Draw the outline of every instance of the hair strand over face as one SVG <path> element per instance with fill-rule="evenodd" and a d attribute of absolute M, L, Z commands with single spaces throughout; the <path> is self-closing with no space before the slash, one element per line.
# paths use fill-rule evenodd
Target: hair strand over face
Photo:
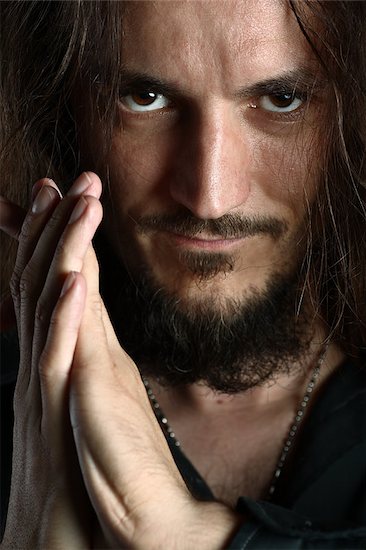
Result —
<path fill-rule="evenodd" d="M 71 2 L 45 0 L 24 2 L 0 1 L 0 57 L 2 72 L 0 82 L 0 155 L 1 194 L 26 207 L 32 184 L 41 177 L 53 177 L 65 190 L 83 167 L 79 147 L 79 139 L 71 98 L 82 87 L 84 98 L 95 106 L 96 122 L 104 129 L 106 148 L 115 123 L 115 107 L 117 102 L 121 69 L 121 46 L 123 11 L 130 4 L 124 2 L 76 0 Z M 358 358 L 365 352 L 366 340 L 366 43 L 366 1 L 313 1 L 309 2 L 289 0 L 289 4 L 303 34 L 310 44 L 321 65 L 332 90 L 334 106 L 332 117 L 324 131 L 324 138 L 327 148 L 322 171 L 324 184 L 316 202 L 310 207 L 308 251 L 303 263 L 306 288 L 328 326 L 331 337 L 338 341 L 346 353 Z M 14 259 L 15 246 L 2 236 L 2 293 L 7 294 L 9 276 Z"/>

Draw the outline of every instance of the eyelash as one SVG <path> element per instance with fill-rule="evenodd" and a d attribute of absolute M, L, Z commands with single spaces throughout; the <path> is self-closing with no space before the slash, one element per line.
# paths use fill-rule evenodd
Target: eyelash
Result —
<path fill-rule="evenodd" d="M 263 93 L 252 99 L 247 103 L 247 107 L 260 110 L 265 115 L 275 120 L 284 121 L 296 121 L 302 114 L 303 110 L 309 99 L 309 95 L 307 91 L 281 88 L 279 89 L 264 90 Z M 135 111 L 124 104 L 124 108 L 134 117 L 149 118 L 155 116 L 160 116 L 170 110 L 170 102 L 173 108 L 178 103 L 166 95 L 161 94 L 159 90 L 154 89 L 154 87 L 149 87 L 137 89 L 127 89 L 123 90 L 120 96 L 122 105 L 124 99 L 129 96 L 147 93 L 152 93 L 165 98 L 168 102 L 168 106 L 158 109 Z M 261 108 L 260 103 L 265 98 L 272 98 L 281 96 L 290 95 L 293 102 L 296 99 L 300 100 L 301 104 L 293 110 L 287 111 L 273 111 Z"/>
<path fill-rule="evenodd" d="M 266 91 L 249 102 L 248 106 L 254 109 L 261 109 L 265 116 L 269 116 L 275 120 L 284 121 L 295 121 L 301 116 L 306 105 L 309 99 L 309 94 L 306 90 L 285 89 L 273 89 L 270 91 Z M 291 110 L 287 111 L 265 109 L 261 108 L 260 103 L 266 98 L 270 98 L 270 100 L 282 96 L 290 96 L 291 103 L 298 99 L 301 102 L 299 106 Z"/>
<path fill-rule="evenodd" d="M 154 110 L 138 111 L 139 110 L 134 111 L 124 104 L 124 100 L 128 97 L 133 95 L 137 95 L 151 93 L 163 97 L 167 100 L 169 104 L 175 105 L 176 103 L 173 99 L 166 95 L 162 94 L 160 90 L 156 89 L 152 86 L 136 88 L 127 88 L 121 91 L 120 98 L 120 102 L 123 106 L 126 111 L 133 116 L 139 118 L 149 118 L 153 116 L 161 115 L 169 111 L 169 106 L 159 109 Z"/>

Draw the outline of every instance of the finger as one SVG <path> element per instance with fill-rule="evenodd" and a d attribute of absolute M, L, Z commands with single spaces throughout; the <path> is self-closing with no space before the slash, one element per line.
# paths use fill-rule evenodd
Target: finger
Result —
<path fill-rule="evenodd" d="M 45 345 L 39 361 L 39 372 L 42 401 L 42 420 L 41 424 L 42 432 L 49 439 L 53 439 L 53 445 L 49 445 L 56 452 L 60 451 L 59 446 L 61 442 L 58 438 L 63 434 L 68 412 L 67 402 L 68 398 L 68 380 L 71 367 L 80 324 L 85 305 L 86 291 L 86 284 L 82 275 L 72 271 L 66 279 L 50 320 L 49 328 Z"/>
<path fill-rule="evenodd" d="M 154 490 L 165 482 L 169 492 L 171 486 L 184 486 L 169 451 L 168 446 L 154 415 L 136 366 L 128 355 L 119 347 L 119 353 L 115 355 L 110 349 L 106 333 L 103 303 L 96 289 L 97 272 L 93 255 L 88 253 L 85 259 L 83 273 L 87 272 L 86 279 L 88 290 L 84 313 L 81 321 L 70 379 L 70 417 L 82 472 L 92 502 L 101 524 L 113 529 L 114 518 L 107 512 L 112 508 L 119 511 L 116 517 L 127 519 L 122 522 L 128 533 L 131 518 L 144 500 L 144 493 L 138 480 L 141 472 L 150 472 L 147 476 Z M 108 417 L 108 431 L 104 422 Z M 94 292 L 89 292 L 89 281 Z M 152 471 L 154 479 L 149 475 Z M 125 500 L 126 493 L 130 497 Z"/>
<path fill-rule="evenodd" d="M 19 242 L 14 269 L 10 282 L 10 286 L 17 323 L 20 346 L 20 362 L 17 389 L 19 393 L 29 386 L 32 344 L 34 321 L 34 314 L 36 299 L 31 288 L 29 276 L 24 270 L 34 251 L 36 244 L 43 232 L 45 227 L 61 199 L 61 195 L 55 183 L 48 179 L 43 179 L 35 184 L 35 199 L 26 215 L 18 238 Z M 39 388 L 33 396 L 34 406 L 40 401 Z M 40 286 L 42 279 L 41 274 L 38 274 L 37 281 Z"/>
<path fill-rule="evenodd" d="M 82 196 L 79 200 L 72 213 L 68 223 L 59 241 L 42 291 L 37 303 L 35 314 L 35 321 L 32 354 L 32 369 L 31 380 L 37 377 L 37 366 L 39 357 L 44 345 L 49 321 L 54 305 L 57 300 L 63 282 L 70 271 L 80 272 L 83 266 L 84 258 L 96 230 L 102 218 L 102 208 L 100 202 L 93 197 L 86 197 Z M 38 245 L 31 262 L 36 261 L 38 266 L 42 261 L 42 257 L 37 259 L 38 251 Z"/>
<path fill-rule="evenodd" d="M 94 314 L 93 308 L 97 308 L 103 326 L 104 334 L 109 349 L 113 352 L 121 352 L 121 348 L 102 298 L 99 291 L 99 267 L 97 258 L 94 250 L 92 246 L 90 246 L 84 260 L 82 272 L 86 280 L 88 292 L 87 299 L 88 314 L 92 319 Z"/>
<path fill-rule="evenodd" d="M 32 192 L 33 202 L 30 210 L 24 220 L 19 237 L 21 241 L 16 266 L 17 279 L 19 277 L 32 255 L 39 238 L 43 233 L 44 228 L 62 197 L 61 193 L 54 181 L 48 178 L 43 178 L 34 185 Z M 82 194 L 87 194 L 99 198 L 101 194 L 101 182 L 97 175 L 90 172 L 84 172 L 75 181 L 67 195 L 67 199 L 63 201 L 58 211 L 55 223 L 54 221 L 55 230 L 62 229 L 62 222 L 67 220 L 73 207 L 75 206 L 75 199 Z"/>
<path fill-rule="evenodd" d="M 18 236 L 19 244 L 16 266 L 17 273 L 21 273 L 32 255 L 35 245 L 52 213 L 61 200 L 61 196 L 56 188 L 50 185 L 42 185 L 26 215 Z"/>
<path fill-rule="evenodd" d="M 34 201 L 38 193 L 44 185 L 47 185 L 54 188 L 59 194 L 61 199 L 62 198 L 62 194 L 55 182 L 52 179 L 48 178 L 42 178 L 35 183 L 32 188 L 31 195 L 31 204 Z"/>
<path fill-rule="evenodd" d="M 72 212 L 76 205 L 78 199 L 82 196 L 90 196 L 99 199 L 101 194 L 102 189 L 101 182 L 98 176 L 89 172 L 85 172 L 77 178 L 65 197 L 52 214 L 42 232 L 33 250 L 30 268 L 38 267 L 38 262 L 41 261 L 39 264 L 39 270 L 44 273 L 48 273 L 47 265 L 49 266 L 64 230 L 68 223 Z"/>
<path fill-rule="evenodd" d="M 21 349 L 27 359 L 29 365 L 32 349 L 32 341 L 29 336 L 33 336 L 36 309 L 37 303 L 43 287 L 59 240 L 77 200 L 77 193 L 82 194 L 86 192 L 92 192 L 98 197 L 101 193 L 101 183 L 99 178 L 94 174 L 92 178 L 89 174 L 82 173 L 74 183 L 68 195 L 62 201 L 58 198 L 58 203 L 56 207 L 52 204 L 46 204 L 50 194 L 60 194 L 55 183 L 52 187 L 43 185 L 37 195 L 30 211 L 27 216 L 22 228 L 16 263 L 11 283 L 11 287 L 17 316 L 19 318 L 21 308 L 23 313 L 18 321 L 20 337 L 23 342 Z M 49 315 L 43 324 L 44 328 L 44 334 L 47 334 Z M 52 301 L 47 309 L 50 315 L 55 301 Z M 58 281 L 59 285 L 56 291 L 58 295 L 62 282 Z M 66 272 L 73 270 L 71 265 Z M 28 340 L 21 337 L 27 335 Z"/>
<path fill-rule="evenodd" d="M 85 171 L 75 181 L 65 196 L 72 197 L 78 197 L 82 194 L 93 196 L 98 199 L 100 198 L 102 189 L 101 181 L 99 177 L 94 173 L 89 171 Z"/>
<path fill-rule="evenodd" d="M 9 235 L 9 236 L 18 240 L 26 215 L 26 211 L 24 209 L 8 200 L 8 199 L 0 195 L 0 229 Z M 85 176 L 89 179 L 90 185 L 87 190 L 89 195 L 99 198 L 101 189 L 100 181 L 97 175 L 91 172 L 85 172 Z M 35 183 L 32 189 L 31 200 L 34 201 L 38 193 L 44 185 L 52 187 L 62 196 L 55 182 L 49 178 L 42 178 Z M 77 182 L 70 189 L 68 193 L 69 196 L 78 196 L 78 189 Z"/>
<path fill-rule="evenodd" d="M 45 226 L 60 200 L 60 194 L 51 186 L 45 185 L 40 189 L 30 210 L 27 214 L 18 237 L 19 243 L 14 269 L 10 283 L 10 287 L 14 303 L 16 316 L 18 321 L 18 327 L 20 340 L 23 337 L 20 319 L 20 314 L 22 295 L 26 294 L 28 298 L 32 295 L 28 293 L 27 279 L 23 279 L 24 270 L 33 253 L 35 245 L 43 231 Z"/>
<path fill-rule="evenodd" d="M 83 481 L 81 477 L 70 426 L 68 403 L 69 399 L 69 374 L 73 360 L 74 350 L 85 303 L 86 285 L 83 276 L 78 273 L 71 272 L 66 279 L 52 315 L 46 342 L 39 365 L 39 372 L 41 395 L 41 433 L 43 438 L 47 443 L 51 460 L 61 485 L 67 480 L 66 491 L 66 505 L 59 515 L 58 520 L 62 529 L 66 535 L 63 539 L 65 548 L 85 548 L 90 546 L 90 534 L 84 529 L 91 525 L 91 519 L 94 515 L 87 497 Z M 47 541 L 47 547 L 53 547 L 52 541 Z"/>
<path fill-rule="evenodd" d="M 90 246 L 85 257 L 82 272 L 86 282 L 87 294 L 84 314 L 81 322 L 77 344 L 75 351 L 75 363 L 79 366 L 72 371 L 77 377 L 90 376 L 98 380 L 101 375 L 108 379 L 108 375 L 120 361 L 123 356 L 125 364 L 124 376 L 128 379 L 131 375 L 133 383 L 138 382 L 144 390 L 138 370 L 132 360 L 120 345 L 111 322 L 109 316 L 99 292 L 99 268 L 94 249 Z M 106 361 L 110 363 L 104 373 L 100 368 Z M 94 338 L 89 338 L 92 333 Z"/>
<path fill-rule="evenodd" d="M 0 228 L 10 236 L 18 240 L 20 236 L 22 227 L 26 219 L 27 213 L 24 209 L 8 200 L 4 197 L 0 196 Z M 42 178 L 35 183 L 32 189 L 32 205 L 35 200 L 42 187 L 45 186 L 52 187 L 58 193 L 61 199 L 62 196 L 55 183 L 50 178 Z"/>
<path fill-rule="evenodd" d="M 15 270 L 15 286 L 19 281 L 24 269 L 31 257 L 34 251 L 39 239 L 42 235 L 44 243 L 48 242 L 49 246 L 46 251 L 51 259 L 58 240 L 74 206 L 78 197 L 83 194 L 87 194 L 99 198 L 101 194 L 101 182 L 97 175 L 87 172 L 83 172 L 75 181 L 68 193 L 66 198 L 60 203 L 60 199 L 56 202 L 55 197 L 63 198 L 61 193 L 54 181 L 47 178 L 37 181 L 33 188 L 32 195 L 35 197 L 31 208 L 26 217 L 21 230 L 20 239 L 20 245 Z M 49 238 L 46 242 L 45 238 L 46 234 Z M 48 222 L 49 227 L 45 228 Z M 55 212 L 57 204 L 59 206 Z"/>

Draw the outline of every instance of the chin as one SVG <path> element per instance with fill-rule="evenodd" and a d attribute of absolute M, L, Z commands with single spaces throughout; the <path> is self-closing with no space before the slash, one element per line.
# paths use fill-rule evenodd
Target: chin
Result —
<path fill-rule="evenodd" d="M 172 386 L 200 382 L 218 391 L 226 393 L 237 393 L 273 380 L 279 375 L 299 367 L 299 360 L 304 358 L 312 337 L 312 324 L 308 319 L 305 302 L 299 307 L 303 284 L 299 271 L 263 272 L 255 285 L 251 279 L 247 286 L 243 282 L 249 273 L 231 268 L 225 271 L 198 273 L 186 268 L 172 278 L 170 274 L 162 272 L 157 274 L 146 265 L 132 272 L 124 267 L 113 252 L 105 255 L 106 249 L 99 255 L 101 270 L 101 291 L 121 345 L 136 363 L 142 375 L 158 379 L 160 383 Z"/>
<path fill-rule="evenodd" d="M 180 309 L 187 311 L 191 308 L 196 309 L 204 308 L 223 313 L 227 311 L 233 314 L 231 303 L 244 303 L 265 292 L 272 279 L 286 278 L 294 276 L 286 274 L 280 275 L 268 266 L 262 267 L 242 267 L 242 263 L 235 257 L 222 254 L 194 253 L 185 253 L 180 255 L 178 267 L 176 262 L 172 265 L 166 266 L 166 262 L 151 266 L 146 264 L 134 271 L 134 278 L 138 281 L 142 279 L 149 281 L 147 284 L 180 303 Z"/>

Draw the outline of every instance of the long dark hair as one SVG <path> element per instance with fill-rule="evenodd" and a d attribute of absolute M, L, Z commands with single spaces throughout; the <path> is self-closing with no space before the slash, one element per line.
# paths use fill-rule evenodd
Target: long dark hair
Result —
<path fill-rule="evenodd" d="M 121 58 L 120 51 L 123 11 L 128 8 L 128 2 L 74 0 L 70 2 L 54 1 L 0 2 L 0 52 L 1 56 L 0 101 L 0 176 L 1 194 L 25 206 L 28 202 L 32 184 L 42 176 L 53 177 L 65 189 L 81 169 L 77 130 L 71 106 L 71 98 L 80 80 L 87 89 L 84 93 L 98 108 L 93 110 L 103 124 L 107 144 L 113 128 L 118 95 Z M 309 212 L 308 248 L 303 267 L 305 285 L 329 329 L 330 335 L 341 345 L 345 352 L 357 359 L 364 353 L 366 342 L 366 54 L 366 2 L 288 1 L 302 31 L 319 60 L 332 89 L 335 106 L 334 115 L 324 131 L 327 149 L 323 165 L 324 186 Z M 14 256 L 15 245 L 2 236 L 3 295 L 7 293 L 7 285 Z"/>
<path fill-rule="evenodd" d="M 308 234 L 308 251 L 304 262 L 308 290 L 330 330 L 330 337 L 335 337 L 347 354 L 361 359 L 366 349 L 366 3 L 361 1 L 307 2 L 290 0 L 290 5 L 301 29 L 319 61 L 332 89 L 335 108 L 334 115 L 328 122 L 324 135 L 327 145 L 322 174 L 324 186 L 311 209 L 310 218 L 315 229 Z"/>

